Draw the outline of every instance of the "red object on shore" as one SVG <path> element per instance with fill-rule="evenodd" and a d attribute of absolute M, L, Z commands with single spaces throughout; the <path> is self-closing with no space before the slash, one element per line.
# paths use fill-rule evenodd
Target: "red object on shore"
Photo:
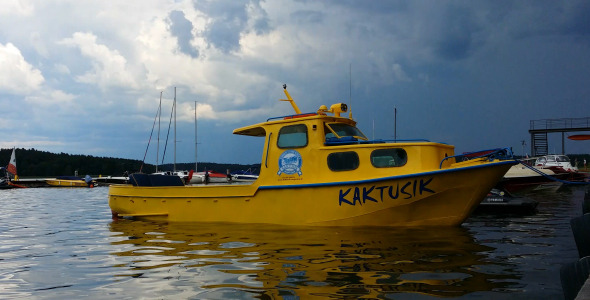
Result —
<path fill-rule="evenodd" d="M 568 139 L 573 140 L 590 140 L 590 135 L 584 134 L 580 135 L 576 135 L 568 136 Z"/>

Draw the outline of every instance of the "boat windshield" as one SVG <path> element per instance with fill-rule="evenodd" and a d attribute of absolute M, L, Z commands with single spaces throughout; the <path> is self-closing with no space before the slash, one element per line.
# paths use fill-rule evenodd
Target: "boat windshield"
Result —
<path fill-rule="evenodd" d="M 346 124 L 340 123 L 327 123 L 326 126 L 329 129 L 326 132 L 326 138 L 337 137 L 337 138 L 348 137 L 352 137 L 363 140 L 369 140 L 357 127 Z"/>
<path fill-rule="evenodd" d="M 557 156 L 557 162 L 568 162 L 570 161 L 568 157 L 563 155 L 559 156 Z"/>

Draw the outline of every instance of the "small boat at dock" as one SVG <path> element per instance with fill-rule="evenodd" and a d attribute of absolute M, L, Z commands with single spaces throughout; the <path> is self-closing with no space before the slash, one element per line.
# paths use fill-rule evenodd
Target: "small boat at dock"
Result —
<path fill-rule="evenodd" d="M 87 175 L 85 178 L 74 176 L 60 176 L 53 179 L 46 179 L 45 182 L 49 185 L 55 187 L 94 187 L 96 184 L 91 177 Z"/>
<path fill-rule="evenodd" d="M 538 202 L 532 199 L 524 197 L 517 197 L 504 190 L 493 188 L 476 209 L 475 213 L 480 214 L 486 214 L 490 213 L 495 214 L 507 214 L 511 215 L 515 214 L 526 215 L 530 215 L 535 213 Z"/>
<path fill-rule="evenodd" d="M 568 174 L 556 174 L 551 170 L 533 166 L 525 160 L 511 167 L 506 173 L 497 186 L 499 189 L 512 193 L 517 193 L 524 190 L 533 189 L 546 185 L 562 184 L 555 180 L 567 180 Z"/>
<path fill-rule="evenodd" d="M 284 87 L 284 93 L 295 111 L 294 115 L 275 117 L 258 124 L 235 129 L 234 134 L 265 138 L 259 175 L 257 180 L 244 184 L 184 185 L 174 178 L 168 183 L 149 177 L 158 175 L 135 174 L 138 180 L 132 180 L 126 185 L 111 185 L 109 189 L 109 204 L 114 218 L 129 217 L 176 222 L 221 222 L 324 226 L 458 226 L 470 215 L 511 166 L 517 163 L 508 148 L 474 152 L 479 154 L 459 158 L 451 145 L 423 140 L 402 141 L 370 140 L 357 128 L 351 114 L 344 116 L 348 109 L 346 104 L 338 103 L 328 107 L 323 105 L 314 113 L 302 113 Z"/>
<path fill-rule="evenodd" d="M 242 170 L 236 171 L 231 173 L 231 180 L 239 182 L 239 181 L 248 182 L 253 181 L 258 179 L 259 175 L 256 173 L 251 169 L 246 169 L 248 170 Z"/>
<path fill-rule="evenodd" d="M 565 177 L 565 180 L 570 181 L 585 181 L 587 177 L 587 174 L 579 172 L 578 168 L 575 166 L 573 166 L 568 156 L 564 155 L 547 155 L 536 158 L 534 166 L 540 169 L 548 169 L 552 171 L 557 175 L 561 175 Z"/>
<path fill-rule="evenodd" d="M 16 183 L 18 179 L 16 164 L 15 147 L 13 149 L 10 160 L 6 168 L 0 166 L 0 189 L 24 188 L 26 187 Z M 11 177 L 12 174 L 12 179 Z"/>

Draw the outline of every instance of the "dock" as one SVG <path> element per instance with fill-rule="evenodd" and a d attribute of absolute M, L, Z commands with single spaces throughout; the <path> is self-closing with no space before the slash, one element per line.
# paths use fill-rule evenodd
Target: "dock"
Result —
<path fill-rule="evenodd" d="M 54 187 L 48 184 L 47 184 L 46 180 L 55 178 L 24 178 L 26 179 L 21 179 L 10 181 L 13 183 L 20 186 L 28 188 L 37 188 Z M 93 181 L 95 181 L 99 186 L 103 186 L 113 184 L 123 184 L 127 183 L 128 177 L 116 176 L 118 177 L 112 176 L 100 176 L 98 177 L 93 177 Z"/>

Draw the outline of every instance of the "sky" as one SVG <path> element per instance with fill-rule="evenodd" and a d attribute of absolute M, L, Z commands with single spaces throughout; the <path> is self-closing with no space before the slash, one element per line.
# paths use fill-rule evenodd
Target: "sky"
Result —
<path fill-rule="evenodd" d="M 176 133 L 176 162 L 194 162 L 196 144 L 199 162 L 236 163 L 260 163 L 264 138 L 232 135 L 232 129 L 265 121 L 269 117 L 293 114 L 290 104 L 282 101 L 284 83 L 303 112 L 314 112 L 322 105 L 347 102 L 359 127 L 369 138 L 397 139 L 423 139 L 455 145 L 456 153 L 511 146 L 516 154 L 530 153 L 530 120 L 590 117 L 590 2 L 586 0 L 473 1 L 417 0 L 410 1 L 300 0 L 289 1 L 175 0 L 80 1 L 76 0 L 3 0 L 0 9 L 0 148 L 30 148 L 52 152 L 143 160 L 154 127 L 145 162 L 161 162 L 176 88 L 177 110 Z M 590 141 L 572 141 L 565 138 L 565 153 L 590 153 Z M 164 162 L 174 162 L 174 128 L 170 129 Z M 561 153 L 561 134 L 550 134 L 549 152 Z M 162 101 L 161 119 L 156 120 L 161 95 Z M 195 144 L 195 104 L 197 113 L 197 140 Z M 159 123 L 160 148 L 157 152 Z"/>

